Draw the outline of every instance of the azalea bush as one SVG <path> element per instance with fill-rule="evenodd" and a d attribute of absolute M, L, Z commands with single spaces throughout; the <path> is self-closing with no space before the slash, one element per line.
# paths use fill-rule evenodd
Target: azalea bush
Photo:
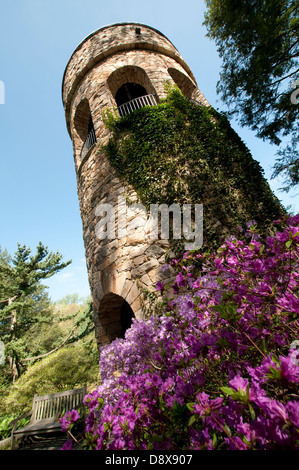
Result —
<path fill-rule="evenodd" d="M 298 324 L 299 302 L 298 295 L 299 215 L 277 222 L 277 229 L 269 236 L 260 234 L 254 221 L 248 224 L 247 228 L 237 236 L 228 238 L 214 254 L 205 254 L 195 251 L 186 252 L 182 259 L 172 260 L 171 264 L 176 270 L 176 279 L 172 286 L 157 284 L 163 300 L 156 313 L 146 320 L 135 320 L 123 339 L 118 339 L 103 348 L 100 358 L 101 385 L 85 397 L 86 415 L 84 448 L 95 449 L 217 450 L 246 450 L 299 449 L 299 357 Z M 74 413 L 62 418 L 65 429 L 80 416 Z M 71 448 L 70 440 L 65 448 Z"/>

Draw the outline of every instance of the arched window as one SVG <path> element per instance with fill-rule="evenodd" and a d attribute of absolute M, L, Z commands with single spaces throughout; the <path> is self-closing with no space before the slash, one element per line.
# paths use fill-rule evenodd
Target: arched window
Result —
<path fill-rule="evenodd" d="M 121 117 L 134 111 L 145 106 L 153 106 L 157 104 L 155 96 L 156 95 L 148 94 L 146 89 L 142 86 L 136 83 L 131 83 L 129 82 L 122 85 L 118 90 L 116 94 L 115 98 L 117 105 L 118 112 Z"/>
<path fill-rule="evenodd" d="M 144 69 L 137 66 L 123 66 L 112 72 L 107 81 L 108 86 L 115 100 L 118 110 L 119 115 L 123 116 L 132 112 L 135 110 L 148 105 L 157 105 L 156 92 Z"/>
<path fill-rule="evenodd" d="M 191 98 L 193 93 L 196 89 L 196 86 L 187 75 L 174 68 L 168 68 L 168 73 L 179 88 L 184 96 L 187 98 Z"/>
<path fill-rule="evenodd" d="M 80 151 L 80 156 L 82 160 L 88 151 L 94 144 L 96 141 L 95 131 L 89 106 L 88 100 L 84 98 L 77 107 L 74 119 L 74 125 L 77 133 L 79 137 L 78 144 Z"/>

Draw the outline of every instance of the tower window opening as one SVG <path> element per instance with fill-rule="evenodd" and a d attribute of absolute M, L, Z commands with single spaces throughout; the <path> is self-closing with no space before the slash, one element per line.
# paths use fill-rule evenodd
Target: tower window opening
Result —
<path fill-rule="evenodd" d="M 173 68 L 168 68 L 168 72 L 177 86 L 178 86 L 184 96 L 189 99 L 192 98 L 193 93 L 196 89 L 196 87 L 189 77 L 178 70 Z"/>
<path fill-rule="evenodd" d="M 93 146 L 96 141 L 96 139 L 94 127 L 90 109 L 89 104 L 87 99 L 83 99 L 77 107 L 74 119 L 75 137 L 74 141 L 75 141 L 76 150 L 80 156 L 81 159 L 83 159 L 87 153 L 89 149 Z"/>
<path fill-rule="evenodd" d="M 141 108 L 148 105 L 152 106 L 157 104 L 156 100 L 155 95 L 151 94 L 149 95 L 146 90 L 143 86 L 135 83 L 128 82 L 122 85 L 118 90 L 115 96 L 115 100 L 117 104 L 119 114 L 121 117 L 132 112 L 137 109 Z"/>
<path fill-rule="evenodd" d="M 81 154 L 81 160 L 83 159 L 91 147 L 96 143 L 96 139 L 94 127 L 92 119 L 92 117 L 90 116 L 88 124 L 88 133 L 86 138 L 82 147 Z"/>
<path fill-rule="evenodd" d="M 134 99 L 147 95 L 147 93 L 146 89 L 142 86 L 138 84 L 134 83 L 124 83 L 119 89 L 116 94 L 115 99 L 118 107 Z"/>

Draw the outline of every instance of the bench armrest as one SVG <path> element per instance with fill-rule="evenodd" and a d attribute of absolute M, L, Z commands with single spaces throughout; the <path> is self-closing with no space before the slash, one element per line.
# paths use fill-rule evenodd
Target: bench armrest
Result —
<path fill-rule="evenodd" d="M 14 419 L 9 423 L 9 426 L 15 425 L 16 423 L 22 419 L 29 417 L 32 413 L 32 410 L 22 415 L 21 416 Z"/>

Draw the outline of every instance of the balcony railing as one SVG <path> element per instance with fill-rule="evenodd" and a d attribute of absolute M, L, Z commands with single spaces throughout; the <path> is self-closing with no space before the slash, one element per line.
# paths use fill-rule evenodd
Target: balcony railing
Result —
<path fill-rule="evenodd" d="M 96 140 L 94 128 L 92 128 L 89 132 L 85 141 L 82 147 L 81 154 L 81 160 L 83 160 L 83 159 L 89 150 L 96 142 Z"/>
<path fill-rule="evenodd" d="M 145 95 L 131 100 L 119 106 L 117 109 L 120 117 L 123 117 L 128 114 L 138 109 L 150 105 L 148 106 L 153 106 L 157 105 L 157 101 L 155 95 L 151 94 L 147 95 Z"/>
<path fill-rule="evenodd" d="M 201 102 L 192 98 L 187 98 L 191 103 L 199 106 L 203 106 Z"/>

